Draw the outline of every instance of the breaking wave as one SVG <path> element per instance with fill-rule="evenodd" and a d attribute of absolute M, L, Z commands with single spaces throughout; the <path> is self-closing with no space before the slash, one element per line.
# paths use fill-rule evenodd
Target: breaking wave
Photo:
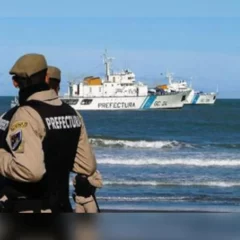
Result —
<path fill-rule="evenodd" d="M 229 197 L 229 198 L 224 197 L 220 197 L 218 198 L 204 195 L 200 195 L 198 196 L 164 196 L 144 197 L 124 197 L 126 196 L 118 197 L 119 196 L 104 197 L 100 196 L 96 198 L 101 201 L 121 202 L 166 202 L 164 201 L 173 202 L 188 202 L 186 201 L 195 202 L 212 202 L 216 203 L 231 202 L 239 202 L 240 198 L 238 198 L 232 197 L 234 198 Z"/>
<path fill-rule="evenodd" d="M 138 201 L 136 202 L 145 201 L 175 201 L 173 200 L 178 201 L 182 200 L 183 201 L 188 199 L 189 197 L 157 197 L 114 197 L 116 196 L 108 197 L 99 197 L 101 196 L 97 197 L 98 200 L 111 201 L 117 201 L 122 202 L 120 201 L 129 202 L 133 202 Z"/>
<path fill-rule="evenodd" d="M 90 138 L 90 141 L 93 146 L 100 147 L 104 147 L 129 148 L 149 148 L 162 149 L 167 148 L 171 149 L 188 148 L 194 148 L 194 146 L 190 144 L 185 143 L 176 141 L 151 141 L 141 140 L 137 141 L 125 140 L 109 139 L 95 138 Z"/>
<path fill-rule="evenodd" d="M 89 139 L 92 145 L 96 147 L 120 148 L 139 148 L 152 149 L 150 148 L 157 149 L 178 149 L 189 148 L 193 149 L 202 148 L 209 148 L 213 147 L 215 148 L 236 149 L 240 149 L 240 144 L 238 143 L 214 143 L 196 144 L 179 141 L 174 140 L 164 141 L 158 141 L 136 140 L 119 139 L 105 138 L 101 138 L 95 137 L 97 138 L 91 138 Z"/>
<path fill-rule="evenodd" d="M 212 159 L 185 159 L 187 158 L 181 159 L 159 159 L 155 158 L 141 159 L 113 159 L 106 158 L 102 159 L 98 159 L 98 163 L 100 164 L 117 165 L 130 165 L 134 166 L 147 165 L 162 165 L 160 166 L 175 165 L 191 166 L 200 167 L 209 167 L 213 166 L 220 167 L 236 167 L 240 166 L 240 159 L 238 160 L 224 159 L 226 160 Z"/>
<path fill-rule="evenodd" d="M 240 187 L 240 182 L 233 182 L 215 181 L 195 182 L 171 182 L 151 181 L 126 181 L 120 180 L 122 181 L 104 181 L 104 185 L 117 186 L 152 186 L 179 187 L 183 186 L 200 187 L 218 187 L 223 188 L 236 187 Z"/>

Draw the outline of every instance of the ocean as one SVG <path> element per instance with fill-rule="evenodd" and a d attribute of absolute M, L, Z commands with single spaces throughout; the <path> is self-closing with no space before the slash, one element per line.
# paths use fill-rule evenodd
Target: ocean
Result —
<path fill-rule="evenodd" d="M 225 100 L 217 99 L 214 105 L 186 105 L 180 110 L 152 110 L 130 111 L 82 111 L 81 113 L 85 121 L 86 128 L 97 159 L 98 169 L 102 174 L 104 186 L 95 193 L 101 210 L 111 209 L 121 210 L 138 210 L 179 211 L 183 210 L 192 211 L 228 211 L 239 212 L 240 204 L 240 100 Z M 0 97 L 0 114 L 10 108 L 11 97 Z"/>

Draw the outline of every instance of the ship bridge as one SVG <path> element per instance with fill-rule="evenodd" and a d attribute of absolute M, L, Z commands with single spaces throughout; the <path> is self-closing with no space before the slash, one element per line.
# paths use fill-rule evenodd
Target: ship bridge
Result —
<path fill-rule="evenodd" d="M 128 70 L 123 70 L 125 71 L 122 71 L 118 73 L 114 73 L 109 75 L 108 77 L 108 81 L 114 83 L 119 83 L 123 85 L 130 85 L 134 84 L 136 80 L 135 79 L 135 74 L 132 72 Z"/>
<path fill-rule="evenodd" d="M 136 82 L 135 75 L 130 69 L 125 69 L 119 72 L 113 72 L 110 67 L 110 65 L 112 58 L 105 56 L 106 74 L 105 80 L 98 77 L 90 76 L 85 78 L 82 82 L 78 83 L 74 83 L 69 87 L 68 96 L 77 97 L 89 97 L 87 98 L 96 97 L 127 97 L 144 96 L 148 96 L 148 86 L 140 82 Z"/>

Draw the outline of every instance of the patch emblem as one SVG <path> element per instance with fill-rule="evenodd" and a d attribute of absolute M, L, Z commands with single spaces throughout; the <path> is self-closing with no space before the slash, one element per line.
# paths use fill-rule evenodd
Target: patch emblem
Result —
<path fill-rule="evenodd" d="M 17 122 L 16 122 L 10 126 L 11 131 L 15 131 L 17 129 L 21 129 L 27 127 L 28 123 L 29 122 L 23 121 L 19 121 Z"/>
<path fill-rule="evenodd" d="M 15 151 L 16 151 L 22 142 L 22 132 L 21 130 L 12 135 L 10 137 L 12 150 Z"/>

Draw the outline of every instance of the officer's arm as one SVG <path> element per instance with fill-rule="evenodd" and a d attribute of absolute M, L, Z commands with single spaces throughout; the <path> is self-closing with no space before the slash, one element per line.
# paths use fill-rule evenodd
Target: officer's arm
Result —
<path fill-rule="evenodd" d="M 0 174 L 8 178 L 13 179 L 19 181 L 30 182 L 39 181 L 42 177 L 45 172 L 44 159 L 44 155 L 42 150 L 42 146 L 43 132 L 44 126 L 41 122 L 40 116 L 32 109 L 28 107 L 20 107 L 17 111 L 12 118 L 7 136 L 7 142 L 13 154 L 10 153 L 3 149 L 0 149 Z"/>
<path fill-rule="evenodd" d="M 87 133 L 83 119 L 79 113 L 77 111 L 77 113 L 79 116 L 82 124 L 81 127 L 81 132 L 78 144 L 76 156 L 75 158 L 73 171 L 77 173 L 78 173 L 90 176 L 91 175 L 96 171 L 96 159 L 89 141 Z"/>

